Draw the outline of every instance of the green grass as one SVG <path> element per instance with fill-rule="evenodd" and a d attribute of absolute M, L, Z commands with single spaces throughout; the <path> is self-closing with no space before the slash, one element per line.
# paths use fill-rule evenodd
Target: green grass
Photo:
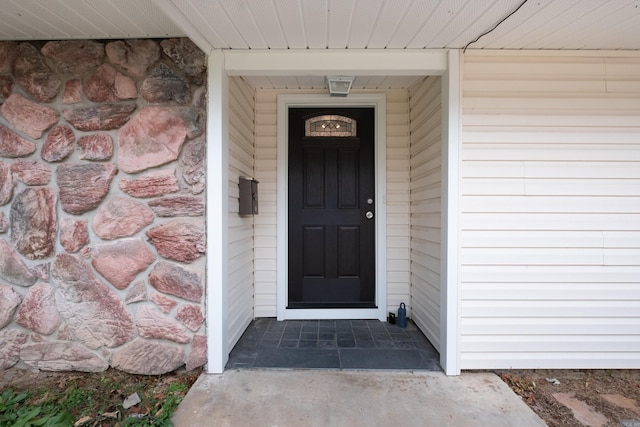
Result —
<path fill-rule="evenodd" d="M 28 397 L 27 392 L 17 393 L 11 389 L 7 389 L 0 396 L 0 426 L 23 427 L 40 426 L 63 427 L 73 425 L 73 418 L 71 414 L 63 409 L 56 407 L 52 402 L 46 402 L 40 405 L 28 405 L 24 403 Z"/>
<path fill-rule="evenodd" d="M 28 427 L 35 426 L 56 427 L 79 426 L 88 427 L 119 426 L 172 426 L 171 417 L 199 373 L 187 375 L 151 376 L 137 376 L 111 370 L 101 374 L 87 374 L 71 373 L 54 381 L 44 381 L 36 387 L 29 387 L 22 391 L 9 388 L 0 393 L 0 427 Z M 125 399 L 136 392 L 142 402 L 126 410 L 122 405 Z"/>

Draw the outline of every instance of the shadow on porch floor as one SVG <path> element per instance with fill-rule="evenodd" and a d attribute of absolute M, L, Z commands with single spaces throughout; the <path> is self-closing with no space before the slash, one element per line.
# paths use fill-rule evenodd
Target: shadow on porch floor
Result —
<path fill-rule="evenodd" d="M 407 327 L 403 328 L 376 320 L 324 320 L 280 321 L 270 318 L 260 318 L 252 322 L 232 351 L 226 369 L 275 368 L 321 369 L 368 369 L 440 371 L 439 354 L 422 333 L 411 321 L 407 321 Z"/>

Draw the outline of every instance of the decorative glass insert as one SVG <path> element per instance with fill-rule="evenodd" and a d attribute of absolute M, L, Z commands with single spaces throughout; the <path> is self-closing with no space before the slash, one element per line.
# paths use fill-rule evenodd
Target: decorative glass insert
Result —
<path fill-rule="evenodd" d="M 309 136 L 320 137 L 324 136 L 329 137 L 343 137 L 356 136 L 356 121 L 347 117 L 336 115 L 324 115 L 310 118 L 305 121 L 305 136 Z"/>

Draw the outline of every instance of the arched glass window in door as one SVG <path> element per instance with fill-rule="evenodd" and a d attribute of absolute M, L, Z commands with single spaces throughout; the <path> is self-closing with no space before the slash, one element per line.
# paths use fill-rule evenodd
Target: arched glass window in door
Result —
<path fill-rule="evenodd" d="M 347 137 L 356 136 L 356 131 L 357 125 L 356 121 L 350 118 L 338 115 L 323 115 L 310 118 L 305 121 L 305 136 L 322 137 Z"/>

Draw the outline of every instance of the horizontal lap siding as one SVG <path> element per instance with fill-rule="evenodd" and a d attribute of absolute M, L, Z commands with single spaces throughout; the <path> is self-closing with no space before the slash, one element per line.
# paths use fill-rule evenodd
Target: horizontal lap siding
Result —
<path fill-rule="evenodd" d="M 254 172 L 254 91 L 239 78 L 231 78 L 229 82 L 229 229 L 228 308 L 229 349 L 233 347 L 253 318 L 254 306 L 254 222 L 252 217 L 242 217 L 238 216 L 239 206 L 239 193 L 238 188 L 239 176 L 253 176 Z"/>
<path fill-rule="evenodd" d="M 460 364 L 462 369 L 501 368 L 640 368 L 640 57 L 612 58 L 567 53 L 563 56 L 484 52 L 465 55 L 463 69 L 463 97 L 461 169 L 460 300 Z"/>
<path fill-rule="evenodd" d="M 277 317 L 276 282 L 277 260 L 276 254 L 277 250 L 277 178 L 277 92 L 258 90 L 256 94 L 256 178 L 259 182 L 260 212 L 255 218 L 255 256 L 256 260 L 255 271 L 255 317 Z"/>
<path fill-rule="evenodd" d="M 289 90 L 285 91 L 265 90 L 258 90 L 256 94 L 255 129 L 256 152 L 255 175 L 260 182 L 260 214 L 255 217 L 255 317 L 275 317 L 277 313 L 277 288 L 276 277 L 277 263 L 276 252 L 277 234 L 277 94 L 327 93 L 323 90 L 317 91 Z M 384 92 L 387 97 L 387 235 L 387 301 L 390 310 L 395 310 L 401 301 L 407 303 L 410 313 L 409 300 L 409 162 L 408 95 L 406 90 L 389 90 Z"/>
<path fill-rule="evenodd" d="M 440 273 L 441 173 L 441 77 L 429 77 L 410 89 L 411 170 L 410 214 L 411 234 L 411 290 L 412 318 L 436 348 L 440 351 Z"/>
<path fill-rule="evenodd" d="M 387 199 L 386 203 L 387 215 L 387 302 L 389 311 L 396 311 L 401 302 L 405 302 L 408 316 L 414 316 L 410 299 L 410 231 L 409 227 L 410 193 L 410 150 L 409 127 L 409 107 L 408 92 L 404 90 L 386 90 L 387 128 Z"/>

